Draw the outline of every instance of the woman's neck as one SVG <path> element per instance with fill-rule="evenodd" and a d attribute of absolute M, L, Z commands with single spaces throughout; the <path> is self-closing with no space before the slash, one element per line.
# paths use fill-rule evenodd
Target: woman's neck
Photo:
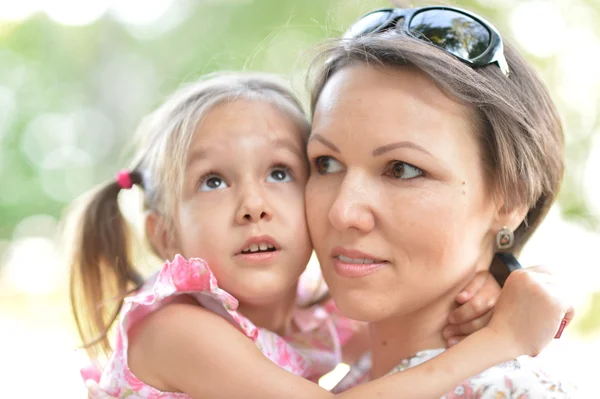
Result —
<path fill-rule="evenodd" d="M 277 300 L 262 304 L 256 304 L 240 303 L 238 309 L 240 313 L 258 327 L 264 328 L 274 332 L 282 336 L 289 334 L 292 329 L 292 318 L 293 312 L 296 306 L 296 297 L 297 295 L 296 286 L 282 297 Z"/>
<path fill-rule="evenodd" d="M 392 317 L 376 322 L 370 323 L 370 340 L 372 355 L 371 379 L 376 379 L 386 374 L 404 359 L 414 356 L 417 352 L 428 349 L 445 348 L 446 344 L 441 333 L 442 329 L 446 326 L 449 313 L 457 306 L 454 299 L 456 293 L 452 293 L 425 307 L 416 310 L 410 314 Z"/>

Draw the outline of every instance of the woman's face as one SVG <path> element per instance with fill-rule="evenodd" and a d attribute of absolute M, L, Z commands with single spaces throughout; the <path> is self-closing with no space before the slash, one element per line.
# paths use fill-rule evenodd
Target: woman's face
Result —
<path fill-rule="evenodd" d="M 313 243 L 332 294 L 341 311 L 349 317 L 366 321 L 376 321 L 395 315 L 404 315 L 450 301 L 476 271 L 487 268 L 493 254 L 494 235 L 502 226 L 497 217 L 497 206 L 486 182 L 479 149 L 471 123 L 472 108 L 448 97 L 425 75 L 410 67 L 378 69 L 359 63 L 336 72 L 323 89 L 315 111 L 313 128 L 308 147 L 311 171 L 306 190 L 307 217 Z"/>

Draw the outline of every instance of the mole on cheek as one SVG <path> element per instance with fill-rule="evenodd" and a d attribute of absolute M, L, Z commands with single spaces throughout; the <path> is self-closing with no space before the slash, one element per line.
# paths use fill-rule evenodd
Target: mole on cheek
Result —
<path fill-rule="evenodd" d="M 463 195 L 466 195 L 466 191 L 465 187 L 466 185 L 466 181 L 463 181 L 462 184 L 463 187 L 462 192 Z"/>

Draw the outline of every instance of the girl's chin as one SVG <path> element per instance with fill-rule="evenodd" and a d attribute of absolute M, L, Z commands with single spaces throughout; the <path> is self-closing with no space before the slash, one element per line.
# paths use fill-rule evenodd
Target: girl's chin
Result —
<path fill-rule="evenodd" d="M 241 303 L 247 306 L 264 306 L 271 305 L 290 297 L 296 295 L 296 283 L 297 279 L 282 280 L 282 279 L 277 281 L 260 281 L 260 283 L 252 284 L 246 284 L 243 286 L 238 286 L 232 289 L 233 292 L 228 292 L 232 295 Z"/>

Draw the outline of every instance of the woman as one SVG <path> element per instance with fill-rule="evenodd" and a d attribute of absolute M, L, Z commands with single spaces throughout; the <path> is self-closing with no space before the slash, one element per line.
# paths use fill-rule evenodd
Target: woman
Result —
<path fill-rule="evenodd" d="M 500 36 L 490 24 L 475 15 L 447 7 L 429 7 L 411 10 L 389 9 L 376 11 L 360 19 L 343 39 L 321 53 L 312 94 L 313 127 L 307 150 L 312 169 L 306 191 L 307 216 L 312 240 L 327 283 L 340 310 L 349 317 L 370 323 L 372 364 L 368 364 L 371 380 L 416 365 L 440 353 L 444 347 L 441 331 L 459 289 L 476 272 L 490 268 L 496 252 L 518 253 L 547 213 L 558 192 L 563 173 L 563 136 L 560 121 L 550 96 L 534 72 L 511 45 L 504 47 Z M 545 377 L 525 361 L 515 361 L 491 369 L 466 381 L 447 397 L 534 397 L 569 397 L 562 385 Z M 366 373 L 348 376 L 338 387 L 338 391 L 366 379 Z"/>

